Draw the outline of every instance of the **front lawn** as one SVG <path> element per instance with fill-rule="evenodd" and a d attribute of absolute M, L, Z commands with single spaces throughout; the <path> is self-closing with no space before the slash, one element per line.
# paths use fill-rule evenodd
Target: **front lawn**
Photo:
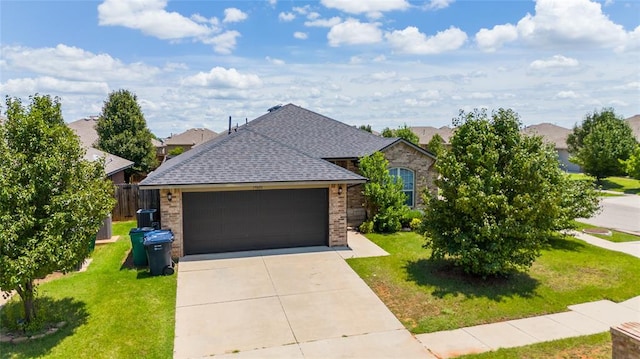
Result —
<path fill-rule="evenodd" d="M 572 238 L 555 238 L 550 241 L 550 246 L 535 263 L 528 274 L 515 274 L 507 279 L 496 278 L 484 280 L 464 275 L 460 270 L 445 263 L 429 261 L 429 251 L 422 248 L 424 238 L 416 233 L 403 232 L 390 235 L 371 234 L 366 236 L 391 254 L 385 257 L 349 259 L 348 263 L 368 284 L 412 333 L 425 333 L 533 316 L 566 311 L 568 305 L 605 299 L 619 302 L 640 294 L 637 284 L 637 269 L 640 264 L 640 259 L 624 254 L 598 248 Z"/>
<path fill-rule="evenodd" d="M 48 305 L 70 312 L 66 325 L 57 333 L 21 344 L 0 344 L 1 358 L 31 358 L 35 357 L 58 358 L 170 358 L 173 354 L 176 276 L 150 277 L 147 270 L 131 268 L 125 261 L 131 247 L 128 230 L 135 226 L 135 222 L 114 223 L 113 234 L 122 236 L 116 243 L 97 246 L 92 256 L 93 261 L 86 272 L 73 273 L 38 286 L 38 295 L 47 299 Z M 17 304 L 9 302 L 3 310 Z"/>
<path fill-rule="evenodd" d="M 600 185 L 602 190 L 608 190 L 622 193 L 633 194 L 640 194 L 640 181 L 629 177 L 609 177 L 602 179 Z M 589 176 L 582 173 L 574 173 L 570 174 L 570 178 L 575 180 L 588 179 L 594 180 L 594 178 Z"/>
<path fill-rule="evenodd" d="M 613 242 L 618 242 L 616 243 L 625 242 L 640 241 L 640 237 L 635 235 L 630 234 L 609 229 L 613 235 L 609 236 L 600 234 L 596 234 L 588 233 L 590 235 Z M 592 228 L 602 228 L 597 226 L 575 221 L 576 230 L 581 231 L 585 229 Z"/>

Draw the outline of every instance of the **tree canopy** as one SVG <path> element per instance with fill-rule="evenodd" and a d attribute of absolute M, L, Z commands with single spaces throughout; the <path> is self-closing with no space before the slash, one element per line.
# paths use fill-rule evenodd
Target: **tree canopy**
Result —
<path fill-rule="evenodd" d="M 434 154 L 439 155 L 439 153 L 445 149 L 444 145 L 445 141 L 444 140 L 440 135 L 436 133 L 430 140 L 426 146 L 427 150 Z"/>
<path fill-rule="evenodd" d="M 622 161 L 626 161 L 631 155 L 637 143 L 631 129 L 626 121 L 615 114 L 614 109 L 604 109 L 600 112 L 595 111 L 587 115 L 580 126 L 575 126 L 572 133 L 568 136 L 567 141 L 569 151 L 573 156 L 571 160 L 581 166 L 584 172 L 599 179 L 610 176 L 626 174 L 626 169 Z"/>
<path fill-rule="evenodd" d="M 60 101 L 46 96 L 35 95 L 30 98 L 30 104 L 25 108 L 19 99 L 6 98 L 7 120 L 0 124 L 0 287 L 5 291 L 16 290 L 24 302 L 26 322 L 32 320 L 36 314 L 33 306 L 34 292 L 34 280 L 56 271 L 70 271 L 88 256 L 91 242 L 114 205 L 113 184 L 107 179 L 101 161 L 90 162 L 84 159 L 84 152 L 78 138 L 63 121 Z"/>
<path fill-rule="evenodd" d="M 372 129 L 371 125 L 367 124 L 368 125 L 361 125 L 358 127 L 359 129 L 367 132 L 372 133 Z"/>
<path fill-rule="evenodd" d="M 388 128 L 388 127 L 383 129 L 382 133 L 381 133 L 383 137 L 398 137 L 417 145 L 419 144 L 419 137 L 405 124 L 397 129 L 393 130 Z"/>
<path fill-rule="evenodd" d="M 361 174 L 370 180 L 364 186 L 365 207 L 367 216 L 367 220 L 372 222 L 374 231 L 382 233 L 390 233 L 395 232 L 401 229 L 401 218 L 408 209 L 405 204 L 406 196 L 403 191 L 403 185 L 401 180 L 396 178 L 389 173 L 388 168 L 388 162 L 380 152 L 375 152 L 374 154 L 361 158 L 359 164 Z"/>
<path fill-rule="evenodd" d="M 592 215 L 598 206 L 598 200 L 592 184 L 572 181 L 561 169 L 553 146 L 544 143 L 540 137 L 528 137 L 520 133 L 521 124 L 516 113 L 508 109 L 498 109 L 489 117 L 486 111 L 461 112 L 454 125 L 459 126 L 451 140 L 451 148 L 441 153 L 435 165 L 440 175 L 436 182 L 440 192 L 436 195 L 425 192 L 424 197 L 426 204 L 424 226 L 427 241 L 425 246 L 432 249 L 432 257 L 449 259 L 469 273 L 485 276 L 507 274 L 515 270 L 525 270 L 530 267 L 551 235 L 557 230 L 571 227 L 571 219 Z"/>
<path fill-rule="evenodd" d="M 621 161 L 624 167 L 627 174 L 631 177 L 636 179 L 640 179 L 640 144 L 637 144 L 633 152 L 627 160 Z"/>
<path fill-rule="evenodd" d="M 134 162 L 133 168 L 126 170 L 128 175 L 137 172 L 147 172 L 153 169 L 156 165 L 155 149 L 152 143 L 153 136 L 147 126 L 143 113 L 137 101 L 136 95 L 127 90 L 122 89 L 110 93 L 102 108 L 96 127 L 99 138 L 96 146 L 104 151 L 124 158 Z"/>

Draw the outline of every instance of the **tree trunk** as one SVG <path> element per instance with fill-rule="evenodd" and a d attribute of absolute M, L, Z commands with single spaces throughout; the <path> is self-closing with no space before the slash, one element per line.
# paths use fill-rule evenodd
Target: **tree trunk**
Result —
<path fill-rule="evenodd" d="M 33 280 L 29 279 L 24 283 L 16 290 L 22 299 L 25 317 L 25 323 L 29 323 L 36 318 L 35 308 L 34 303 L 34 287 Z"/>

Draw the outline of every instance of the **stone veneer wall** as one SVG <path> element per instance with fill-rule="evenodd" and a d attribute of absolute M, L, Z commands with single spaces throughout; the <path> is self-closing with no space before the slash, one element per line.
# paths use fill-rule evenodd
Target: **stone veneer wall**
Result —
<path fill-rule="evenodd" d="M 183 247 L 182 198 L 182 191 L 174 189 L 172 190 L 165 189 L 161 189 L 160 194 L 161 229 L 168 229 L 172 230 L 174 237 L 174 241 L 172 244 L 172 257 L 176 258 L 184 256 Z M 172 200 L 168 202 L 167 195 L 170 191 L 172 194 Z"/>
<path fill-rule="evenodd" d="M 624 323 L 618 326 L 610 328 L 610 331 L 612 339 L 612 359 L 636 359 L 640 358 L 640 323 L 636 322 L 630 322 L 628 323 Z"/>
<path fill-rule="evenodd" d="M 435 193 L 437 189 L 434 183 L 437 175 L 434 166 L 435 160 L 412 147 L 401 142 L 384 150 L 383 153 L 385 157 L 389 162 L 389 168 L 395 168 L 397 167 L 409 169 L 414 171 L 415 189 L 415 208 L 421 208 L 424 204 L 422 197 L 422 192 L 424 188 L 428 188 L 430 192 Z"/>
<path fill-rule="evenodd" d="M 329 227 L 328 231 L 329 235 L 329 247 L 338 246 L 347 246 L 347 214 L 346 210 L 347 200 L 346 202 L 347 196 L 346 185 L 331 184 L 329 188 Z M 339 188 L 342 187 L 342 194 L 339 194 Z"/>

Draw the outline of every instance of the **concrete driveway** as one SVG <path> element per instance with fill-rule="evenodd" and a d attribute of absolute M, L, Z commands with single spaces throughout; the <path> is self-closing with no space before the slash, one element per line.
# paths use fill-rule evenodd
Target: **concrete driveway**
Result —
<path fill-rule="evenodd" d="M 216 255 L 187 256 L 181 260 L 178 272 L 174 358 L 226 357 L 237 358 L 434 358 L 419 342 L 411 335 L 373 292 L 346 263 L 340 253 L 325 247 L 247 252 Z"/>

